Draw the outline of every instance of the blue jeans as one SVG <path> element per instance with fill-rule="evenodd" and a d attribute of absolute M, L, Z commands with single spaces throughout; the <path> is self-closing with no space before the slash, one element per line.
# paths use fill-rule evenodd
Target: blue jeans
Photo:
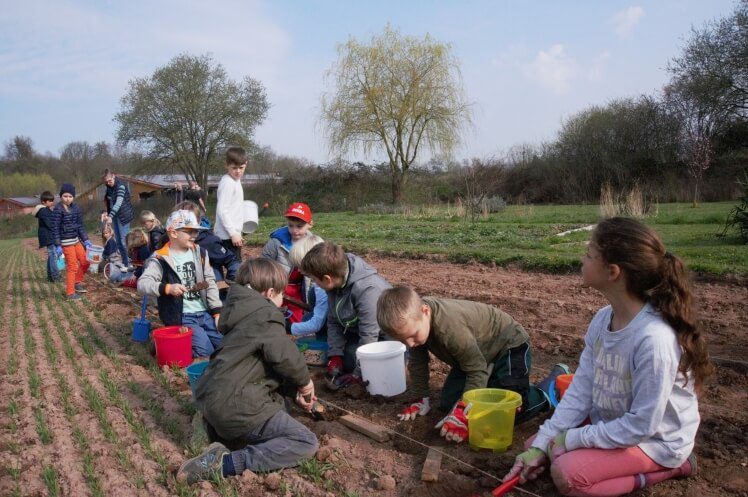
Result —
<path fill-rule="evenodd" d="M 230 452 L 236 474 L 242 474 L 246 468 L 254 472 L 267 472 L 288 467 L 297 466 L 301 460 L 314 456 L 318 448 L 318 442 L 314 433 L 292 417 L 284 410 L 280 410 L 264 423 L 254 428 L 245 435 L 236 440 L 228 441 L 221 440 L 215 433 L 214 429 L 206 422 L 206 429 L 210 441 L 220 441 L 231 448 L 238 446 L 243 448 Z"/>
<path fill-rule="evenodd" d="M 126 243 L 126 237 L 130 230 L 130 226 L 129 223 L 123 224 L 115 217 L 112 221 L 113 230 L 118 250 L 122 258 L 122 261 L 125 267 L 130 265 Z"/>
<path fill-rule="evenodd" d="M 46 265 L 47 269 L 47 276 L 49 281 L 55 281 L 61 278 L 60 273 L 57 267 L 57 257 L 54 245 L 49 245 L 46 247 L 48 252 L 48 257 Z"/>
<path fill-rule="evenodd" d="M 214 318 L 206 311 L 196 313 L 184 313 L 182 319 L 182 325 L 190 327 L 193 331 L 192 340 L 192 347 L 193 357 L 207 357 L 211 355 L 217 347 L 221 344 L 223 336 L 217 330 Z"/>

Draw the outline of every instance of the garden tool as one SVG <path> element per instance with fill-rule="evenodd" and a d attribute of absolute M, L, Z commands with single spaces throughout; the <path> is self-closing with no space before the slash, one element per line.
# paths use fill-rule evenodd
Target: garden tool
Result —
<path fill-rule="evenodd" d="M 503 483 L 492 491 L 492 496 L 496 497 L 500 497 L 504 495 L 518 485 L 520 476 L 516 476 L 511 479 Z"/>
<path fill-rule="evenodd" d="M 133 322 L 132 340 L 134 341 L 143 343 L 148 341 L 150 334 L 151 323 L 146 318 L 146 313 L 148 300 L 148 296 L 143 296 L 140 318 L 136 318 Z"/>

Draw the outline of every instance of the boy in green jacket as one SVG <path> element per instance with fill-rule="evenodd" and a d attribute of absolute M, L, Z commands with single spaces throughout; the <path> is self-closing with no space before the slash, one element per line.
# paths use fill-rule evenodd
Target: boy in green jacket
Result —
<path fill-rule="evenodd" d="M 317 397 L 305 361 L 295 344 L 286 335 L 283 313 L 279 310 L 287 277 L 282 265 L 268 259 L 260 258 L 245 261 L 238 270 L 221 313 L 219 329 L 224 335 L 221 346 L 211 355 L 210 363 L 195 388 L 196 404 L 204 419 L 208 436 L 212 443 L 204 453 L 183 463 L 177 474 L 178 480 L 190 483 L 206 479 L 219 472 L 224 476 L 239 475 L 246 469 L 256 472 L 265 472 L 298 465 L 299 461 L 314 455 L 319 445 L 314 434 L 285 411 L 284 399 L 278 390 L 296 389 L 296 403 L 309 411 Z"/>
<path fill-rule="evenodd" d="M 531 355 L 528 333 L 510 315 L 490 305 L 469 301 L 428 297 L 422 298 L 412 289 L 401 286 L 384 291 L 378 301 L 377 319 L 381 329 L 410 348 L 409 371 L 412 391 L 417 400 L 397 416 L 402 420 L 409 420 L 429 412 L 429 352 L 452 367 L 443 386 L 440 405 L 441 409 L 450 413 L 436 425 L 447 440 L 460 442 L 467 437 L 467 406 L 460 400 L 464 392 L 480 388 L 500 388 L 515 391 L 522 396 L 522 405 L 515 419 L 516 423 L 523 422 L 551 407 L 546 392 L 553 379 L 560 374 L 569 372 L 567 366 L 560 364 L 555 366 L 548 377 L 537 386 L 530 384 Z"/>

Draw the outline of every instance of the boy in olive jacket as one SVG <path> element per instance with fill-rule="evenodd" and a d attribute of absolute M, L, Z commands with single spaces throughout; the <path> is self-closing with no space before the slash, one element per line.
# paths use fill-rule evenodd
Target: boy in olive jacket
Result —
<path fill-rule="evenodd" d="M 295 388 L 297 403 L 309 411 L 315 400 L 314 389 L 305 360 L 295 344 L 286 335 L 283 315 L 280 308 L 287 275 L 281 265 L 268 259 L 246 260 L 238 270 L 235 282 L 231 284 L 226 303 L 222 309 L 219 329 L 224 335 L 223 342 L 211 357 L 210 363 L 194 389 L 196 404 L 204 419 L 211 444 L 205 452 L 183 464 L 177 474 L 177 479 L 190 483 L 209 478 L 219 470 L 223 476 L 242 474 L 246 468 L 254 472 L 265 472 L 298 465 L 299 461 L 314 455 L 319 445 L 315 435 L 286 412 L 284 401 L 279 389 Z"/>
<path fill-rule="evenodd" d="M 467 438 L 467 406 L 460 400 L 464 392 L 481 388 L 500 388 L 514 391 L 522 395 L 522 405 L 515 419 L 518 424 L 549 408 L 550 403 L 545 392 L 556 375 L 570 372 L 565 365 L 556 365 L 549 376 L 538 386 L 530 385 L 531 354 L 528 333 L 510 315 L 493 306 L 469 301 L 428 297 L 421 298 L 410 288 L 401 286 L 384 291 L 378 302 L 377 315 L 379 325 L 384 331 L 410 348 L 409 371 L 412 391 L 416 400 L 398 416 L 402 420 L 409 420 L 429 412 L 429 352 L 452 367 L 443 385 L 440 408 L 450 413 L 437 425 L 445 439 L 459 442 Z"/>

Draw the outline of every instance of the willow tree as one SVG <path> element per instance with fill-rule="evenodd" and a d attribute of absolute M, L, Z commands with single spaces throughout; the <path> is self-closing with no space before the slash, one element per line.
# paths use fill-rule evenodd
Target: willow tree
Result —
<path fill-rule="evenodd" d="M 221 164 L 223 150 L 230 145 L 250 146 L 254 130 L 264 121 L 269 107 L 264 86 L 258 81 L 248 76 L 238 82 L 231 80 L 222 65 L 214 62 L 210 55 L 194 56 L 183 54 L 174 58 L 165 66 L 158 68 L 151 76 L 130 81 L 128 90 L 121 100 L 121 110 L 114 118 L 118 124 L 117 137 L 119 143 L 125 145 L 133 143 L 143 148 L 151 158 L 176 167 L 188 178 L 205 186 L 208 172 Z"/>
<path fill-rule="evenodd" d="M 322 122 L 332 152 L 345 154 L 359 150 L 365 154 L 384 150 L 389 160 L 393 204 L 401 203 L 408 170 L 425 147 L 435 154 L 449 156 L 460 142 L 465 126 L 471 122 L 470 106 L 466 101 L 461 79 L 458 61 L 453 54 L 450 45 L 436 41 L 427 34 L 422 38 L 401 35 L 398 31 L 388 26 L 380 35 L 374 35 L 367 44 L 353 38 L 338 47 L 338 59 L 327 74 L 328 85 L 333 87 L 322 96 Z"/>

